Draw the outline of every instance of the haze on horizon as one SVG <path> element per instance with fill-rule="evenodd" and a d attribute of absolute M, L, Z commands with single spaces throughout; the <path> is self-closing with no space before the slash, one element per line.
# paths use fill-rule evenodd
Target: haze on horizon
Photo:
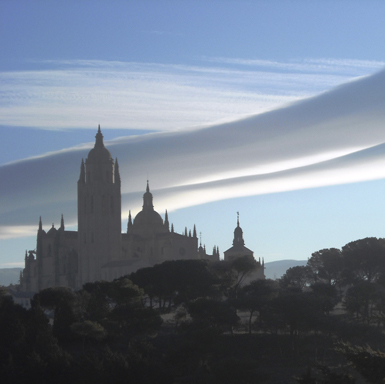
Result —
<path fill-rule="evenodd" d="M 145 19 L 152 19 L 154 29 L 139 29 L 135 20 L 130 26 L 122 26 L 117 15 L 116 29 L 94 32 L 104 41 L 124 27 L 151 45 L 153 56 L 127 37 L 135 48 L 124 57 L 112 54 L 112 48 L 101 43 L 98 56 L 91 50 L 78 54 L 87 39 L 76 44 L 72 37 L 88 28 L 81 16 L 74 16 L 72 33 L 64 32 L 64 21 L 48 26 L 53 34 L 50 38 L 44 34 L 44 25 L 37 27 L 36 21 L 48 14 L 56 21 L 58 11 L 64 12 L 64 20 L 71 18 L 70 9 L 88 9 L 71 3 L 67 10 L 62 6 L 40 5 L 27 16 L 28 6 L 21 14 L 31 34 L 30 43 L 38 47 L 34 52 L 23 43 L 9 49 L 20 33 L 10 26 L 13 36 L 3 38 L 5 53 L 10 54 L 0 61 L 0 130 L 4 138 L 0 169 L 0 266 L 22 262 L 25 247 L 32 250 L 39 215 L 47 229 L 63 212 L 67 226 L 76 227 L 76 187 L 81 158 L 85 158 L 100 122 L 105 142 L 113 157 L 118 157 L 122 177 L 123 229 L 129 209 L 136 213 L 140 208 L 147 176 L 154 196 L 155 209 L 162 215 L 167 208 L 178 232 L 195 224 L 209 250 L 215 244 L 223 251 L 230 246 L 237 211 L 240 211 L 246 245 L 268 262 L 279 259 L 303 259 L 322 248 L 342 246 L 349 241 L 368 236 L 382 237 L 381 210 L 385 208 L 380 197 L 384 187 L 385 58 L 367 51 L 346 59 L 350 45 L 337 57 L 338 44 L 317 55 L 293 32 L 293 40 L 302 41 L 303 50 L 288 58 L 277 55 L 279 49 L 273 42 L 252 41 L 264 53 L 241 56 L 236 43 L 221 51 L 203 43 L 198 32 L 196 44 L 182 52 L 175 40 L 195 42 L 187 30 L 192 26 L 170 25 L 173 33 L 155 27 L 157 22 L 164 23 L 169 5 L 162 7 L 153 3 L 151 10 L 134 1 L 132 6 Z M 264 4 L 237 9 L 231 22 L 245 18 L 246 8 L 266 13 L 282 21 L 284 11 L 297 18 L 298 4 L 291 7 L 278 2 L 276 7 Z M 214 7 L 200 4 L 177 5 L 181 12 L 194 19 L 202 9 L 214 16 Z M 320 5 L 304 5 L 301 12 L 308 9 L 309 20 L 303 21 L 297 29 L 309 29 L 315 12 L 325 10 L 320 19 L 327 20 L 326 10 Z M 331 40 L 319 21 L 312 26 L 315 32 L 309 35 L 308 45 L 325 33 L 325 39 Z M 11 20 L 21 20 L 17 6 L 0 5 Z M 114 14 L 113 8 L 100 4 L 94 8 L 88 5 L 98 21 L 103 12 Z M 352 6 L 351 16 L 360 10 L 363 22 L 373 14 L 370 8 Z M 171 55 L 167 58 L 154 49 L 162 38 Z M 222 16 L 234 9 L 231 2 L 217 8 Z M 281 31 L 274 30 L 275 40 L 291 28 L 283 22 Z M 52 42 L 60 37 L 69 41 L 59 50 Z M 42 35 L 48 44 L 44 49 L 35 45 Z M 204 24 L 211 28 L 224 26 L 221 21 Z M 122 45 L 116 44 L 115 53 L 122 52 Z M 121 10 L 128 11 L 129 6 L 119 3 Z M 89 32 L 94 31 L 94 21 L 89 23 Z M 247 35 L 233 33 L 239 39 Z M 155 9 L 160 12 L 155 22 Z"/>

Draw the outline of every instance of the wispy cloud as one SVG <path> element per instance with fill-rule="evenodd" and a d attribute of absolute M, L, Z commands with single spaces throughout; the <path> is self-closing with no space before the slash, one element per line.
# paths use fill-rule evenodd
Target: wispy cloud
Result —
<path fill-rule="evenodd" d="M 371 72 L 382 69 L 385 65 L 385 62 L 381 61 L 365 60 L 343 59 L 324 58 L 293 60 L 286 62 L 281 62 L 269 60 L 236 58 L 214 57 L 205 57 L 204 60 L 215 63 L 239 65 L 260 68 L 266 68 L 279 70 L 288 72 L 315 73 L 331 73 L 355 76 L 366 75 Z"/>
<path fill-rule="evenodd" d="M 351 61 L 344 63 L 345 72 L 337 71 L 321 71 L 320 67 L 339 68 L 343 65 L 336 60 L 305 61 L 300 63 L 282 63 L 256 60 L 258 68 L 244 67 L 247 60 L 233 59 L 210 59 L 218 64 L 232 61 L 240 65 L 230 67 L 225 65 L 200 65 L 195 66 L 113 62 L 86 60 L 44 61 L 42 70 L 0 72 L 0 125 L 15 126 L 31 126 L 46 129 L 95 127 L 95 122 L 100 122 L 107 127 L 164 131 L 184 129 L 209 123 L 233 120 L 245 116 L 270 110 L 311 95 L 324 91 L 360 75 L 370 73 L 377 69 L 376 63 Z"/>
<path fill-rule="evenodd" d="M 156 195 L 156 205 L 159 212 L 166 208 L 170 210 L 224 199 L 367 180 L 385 177 L 385 132 L 383 128 L 385 121 L 385 71 L 346 84 L 333 90 L 279 109 L 235 121 L 182 131 L 161 132 L 133 137 L 127 137 L 105 142 L 113 156 L 118 157 L 121 172 L 124 216 L 130 208 L 134 212 L 140 209 L 145 180 L 148 175 Z M 21 234 L 26 226 L 34 225 L 39 215 L 43 216 L 45 222 L 57 221 L 61 213 L 65 213 L 67 224 L 76 225 L 76 181 L 79 173 L 80 159 L 86 157 L 90 147 L 79 147 L 17 162 L 0 167 L 0 196 L 0 232 L 4 238 Z"/>

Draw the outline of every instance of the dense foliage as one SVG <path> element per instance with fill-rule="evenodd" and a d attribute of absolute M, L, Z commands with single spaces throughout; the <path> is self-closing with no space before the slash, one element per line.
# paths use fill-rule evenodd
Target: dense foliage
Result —
<path fill-rule="evenodd" d="M 324 249 L 312 254 L 306 266 L 290 268 L 280 280 L 258 280 L 245 284 L 245 279 L 256 266 L 247 259 L 213 263 L 202 260 L 169 261 L 110 282 L 101 281 L 84 285 L 82 290 L 75 292 L 63 287 L 44 289 L 33 297 L 31 309 L 27 311 L 18 305 L 2 290 L 0 298 L 0 373 L 3 383 L 37 382 L 42 383 L 215 383 L 383 383 L 385 376 L 384 332 L 385 310 L 385 243 L 383 239 L 368 238 L 349 243 L 341 249 Z"/>

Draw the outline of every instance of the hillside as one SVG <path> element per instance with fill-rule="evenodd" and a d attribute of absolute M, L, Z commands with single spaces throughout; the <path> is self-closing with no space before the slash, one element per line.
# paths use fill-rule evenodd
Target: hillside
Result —
<path fill-rule="evenodd" d="M 17 284 L 19 280 L 20 276 L 20 272 L 23 268 L 4 268 L 0 269 L 0 286 L 7 286 L 11 284 Z"/>
<path fill-rule="evenodd" d="M 303 266 L 307 264 L 307 260 L 281 260 L 277 261 L 265 263 L 265 274 L 266 278 L 273 279 L 277 279 L 281 277 L 287 270 L 288 269 L 295 266 Z"/>

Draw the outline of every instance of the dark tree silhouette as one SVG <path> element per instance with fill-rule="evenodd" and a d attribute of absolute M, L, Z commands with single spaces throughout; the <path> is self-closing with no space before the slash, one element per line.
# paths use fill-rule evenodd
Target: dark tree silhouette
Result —
<path fill-rule="evenodd" d="M 271 280 L 254 280 L 249 284 L 242 287 L 239 291 L 237 300 L 235 302 L 236 307 L 241 310 L 245 310 L 249 312 L 248 330 L 250 335 L 252 330 L 252 322 L 254 313 L 261 311 L 264 306 L 278 294 L 278 285 L 275 281 Z"/>
<path fill-rule="evenodd" d="M 343 268 L 343 260 L 341 250 L 334 248 L 328 249 L 323 249 L 312 254 L 307 263 L 307 266 L 310 267 L 314 275 L 317 280 L 324 281 L 331 285 L 337 284 L 340 278 L 341 272 Z"/>
<path fill-rule="evenodd" d="M 385 273 L 385 239 L 369 238 L 363 239 L 351 242 L 342 247 L 342 255 L 344 263 L 344 275 L 345 283 L 349 284 L 353 284 L 358 281 L 366 281 L 370 283 L 375 282 Z"/>
<path fill-rule="evenodd" d="M 290 287 L 294 287 L 298 288 L 302 290 L 305 286 L 309 286 L 311 284 L 315 281 L 315 277 L 312 269 L 308 266 L 294 266 L 296 267 L 289 268 L 280 280 L 280 285 L 283 290 Z"/>

